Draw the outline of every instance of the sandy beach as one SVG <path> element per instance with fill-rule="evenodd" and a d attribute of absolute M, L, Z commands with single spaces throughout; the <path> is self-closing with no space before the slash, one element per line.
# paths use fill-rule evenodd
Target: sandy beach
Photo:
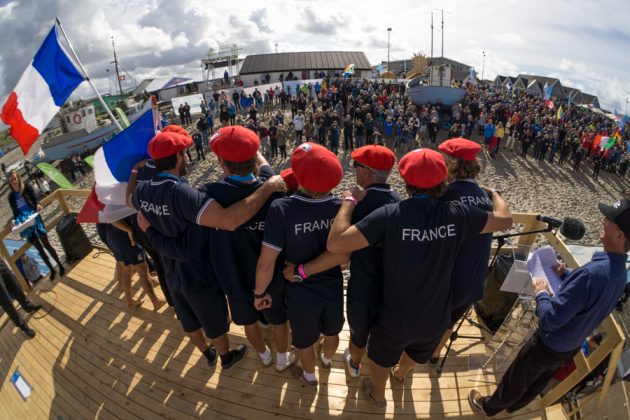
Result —
<path fill-rule="evenodd" d="M 571 243 L 589 246 L 599 246 L 599 236 L 602 224 L 602 217 L 597 208 L 597 202 L 612 203 L 621 197 L 630 185 L 629 181 L 602 171 L 597 181 L 590 176 L 592 169 L 591 163 L 582 163 L 579 173 L 574 172 L 568 163 L 562 166 L 545 162 L 539 162 L 530 157 L 524 158 L 506 149 L 501 149 L 497 158 L 492 159 L 485 151 L 479 155 L 483 165 L 480 183 L 499 190 L 508 202 L 512 211 L 538 213 L 558 218 L 573 217 L 582 221 L 587 229 L 583 239 Z M 207 160 L 191 165 L 188 176 L 191 185 L 198 187 L 206 183 L 220 179 L 223 175 L 215 156 L 211 153 L 207 153 Z M 341 150 L 339 155 L 344 171 L 344 178 L 334 192 L 338 195 L 355 184 L 354 171 L 351 165 L 350 153 Z M 11 215 L 7 197 L 8 191 L 5 183 L 0 190 L 0 212 L 3 216 L 0 224 L 9 219 Z M 389 180 L 392 187 L 405 197 L 404 184 L 395 166 Z M 277 172 L 290 166 L 290 159 L 274 159 L 269 162 Z M 7 165 L 22 157 L 21 152 L 15 149 L 1 159 Z M 91 188 L 94 176 L 90 173 L 76 183 L 78 188 Z M 91 239 L 97 240 L 93 224 L 84 226 Z M 438 143 L 446 138 L 446 131 L 439 131 Z M 474 135 L 473 140 L 480 141 L 479 137 Z"/>

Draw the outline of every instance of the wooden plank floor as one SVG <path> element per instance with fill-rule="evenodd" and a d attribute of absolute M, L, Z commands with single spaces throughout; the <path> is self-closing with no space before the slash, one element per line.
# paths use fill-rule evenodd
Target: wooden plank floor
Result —
<path fill-rule="evenodd" d="M 251 347 L 247 359 L 229 372 L 222 372 L 220 366 L 210 368 L 182 331 L 172 309 L 165 307 L 155 314 L 147 298 L 141 308 L 129 314 L 114 281 L 114 259 L 109 255 L 95 252 L 67 271 L 66 277 L 52 285 L 46 279 L 32 294 L 45 307 L 28 321 L 38 334 L 30 341 L 9 322 L 0 333 L 0 418 L 42 418 L 65 419 L 94 418 L 242 418 L 246 419 L 342 417 L 347 418 L 390 418 L 394 417 L 435 418 L 474 418 L 467 401 L 467 394 L 474 386 L 487 393 L 494 388 L 495 376 L 472 366 L 470 360 L 478 360 L 485 351 L 484 342 L 462 339 L 455 341 L 456 354 L 450 357 L 442 376 L 438 378 L 433 367 L 418 366 L 403 387 L 387 390 L 388 403 L 386 411 L 379 410 L 364 398 L 358 387 L 359 381 L 346 375 L 342 358 L 349 336 L 347 325 L 341 335 L 341 342 L 330 372 L 318 371 L 320 384 L 317 390 L 303 387 L 287 373 L 278 373 L 271 367 L 263 368 Z M 17 367 L 33 387 L 33 395 L 24 402 L 9 379 Z M 533 419 L 543 417 L 536 401 L 510 418 Z M 230 338 L 233 344 L 246 343 L 243 328 L 232 325 Z M 478 329 L 467 325 L 461 333 L 479 335 Z M 369 363 L 364 363 L 363 376 L 369 372 Z M 135 283 L 136 298 L 142 294 Z M 270 332 L 264 331 L 271 343 Z"/>

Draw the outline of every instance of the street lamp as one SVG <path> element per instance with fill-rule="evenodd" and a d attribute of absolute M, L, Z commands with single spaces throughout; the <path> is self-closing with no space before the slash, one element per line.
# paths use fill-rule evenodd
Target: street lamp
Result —
<path fill-rule="evenodd" d="M 482 69 L 481 80 L 483 83 L 484 78 L 485 62 L 485 55 L 486 57 L 485 51 L 482 51 L 483 56 L 482 61 Z"/>
<path fill-rule="evenodd" d="M 390 36 L 392 28 L 390 26 L 388 29 L 387 27 L 388 37 L 388 44 L 387 63 L 387 69 L 388 73 L 390 71 L 389 67 L 390 63 Z"/>

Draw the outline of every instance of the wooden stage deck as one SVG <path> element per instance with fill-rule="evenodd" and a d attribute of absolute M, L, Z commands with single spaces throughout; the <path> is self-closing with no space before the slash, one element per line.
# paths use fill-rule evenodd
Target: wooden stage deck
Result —
<path fill-rule="evenodd" d="M 435 368 L 419 365 L 404 386 L 387 392 L 388 408 L 381 411 L 365 399 L 358 388 L 359 381 L 346 375 L 341 357 L 350 335 L 346 326 L 341 336 L 341 343 L 330 372 L 318 371 L 320 384 L 317 390 L 303 387 L 286 372 L 278 373 L 271 367 L 263 368 L 251 347 L 246 360 L 229 372 L 222 373 L 219 362 L 216 368 L 209 368 L 202 356 L 186 338 L 171 308 L 165 307 L 155 314 L 146 298 L 143 307 L 132 313 L 128 312 L 114 281 L 114 259 L 109 255 L 95 252 L 69 269 L 66 277 L 52 284 L 46 279 L 31 294 L 44 306 L 29 322 L 38 335 L 30 341 L 9 322 L 0 332 L 0 418 L 24 419 L 43 418 L 61 419 L 104 418 L 237 418 L 256 419 L 273 418 L 390 418 L 394 417 L 435 418 L 474 418 L 467 401 L 467 395 L 472 386 L 488 392 L 494 389 L 495 376 L 469 366 L 470 356 L 484 354 L 484 343 L 474 340 L 458 339 L 455 344 L 457 355 L 450 358 L 441 377 L 436 377 Z M 17 367 L 33 388 L 33 395 L 24 402 L 9 379 Z M 544 418 L 537 401 L 511 417 L 519 419 Z M 243 328 L 232 325 L 231 342 L 246 343 Z M 480 334 L 476 327 L 465 326 L 464 333 Z M 363 376 L 369 372 L 368 364 L 364 363 Z M 136 282 L 134 289 L 139 297 L 141 292 Z"/>

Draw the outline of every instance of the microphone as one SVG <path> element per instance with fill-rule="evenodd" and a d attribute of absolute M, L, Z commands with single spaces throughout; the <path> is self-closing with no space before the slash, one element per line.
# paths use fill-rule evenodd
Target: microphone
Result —
<path fill-rule="evenodd" d="M 562 220 L 554 217 L 542 215 L 538 215 L 536 220 L 546 223 L 550 226 L 554 228 L 560 228 L 560 233 L 568 239 L 573 240 L 579 240 L 583 238 L 586 230 L 584 225 L 579 219 L 567 217 Z"/>
<path fill-rule="evenodd" d="M 560 231 L 562 235 L 571 240 L 579 240 L 583 238 L 585 234 L 586 230 L 584 225 L 579 219 L 566 217 L 563 221 Z"/>
<path fill-rule="evenodd" d="M 537 220 L 548 224 L 555 228 L 559 228 L 563 223 L 563 221 L 559 219 L 549 216 L 542 215 L 538 215 L 539 216 L 536 216 Z"/>

